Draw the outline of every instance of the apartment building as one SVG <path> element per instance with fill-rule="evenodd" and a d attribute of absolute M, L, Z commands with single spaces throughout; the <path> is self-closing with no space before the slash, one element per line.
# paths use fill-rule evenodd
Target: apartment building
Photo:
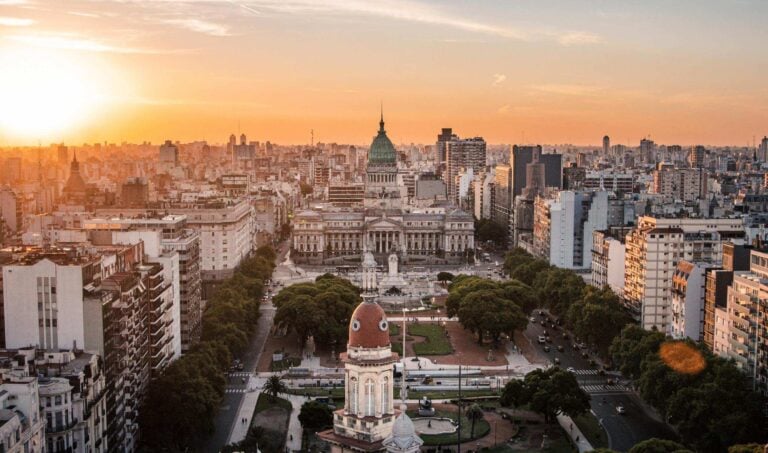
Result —
<path fill-rule="evenodd" d="M 590 281 L 591 285 L 600 288 L 608 285 L 620 298 L 623 293 L 625 269 L 625 252 L 624 235 L 620 234 L 613 235 L 610 230 L 595 230 L 592 235 L 592 250 L 591 277 Z"/>
<path fill-rule="evenodd" d="M 40 413 L 40 404 L 37 378 L 29 376 L 22 372 L 3 370 L 0 382 L 0 451 L 7 453 L 38 453 L 45 452 L 45 420 Z"/>
<path fill-rule="evenodd" d="M 645 329 L 655 328 L 663 332 L 669 331 L 672 322 L 671 297 L 672 279 L 677 263 L 682 260 L 720 265 L 722 260 L 722 244 L 729 241 L 742 242 L 745 235 L 742 219 L 725 218 L 715 219 L 691 218 L 658 218 L 642 215 L 638 220 L 638 226 L 626 236 L 625 279 L 623 296 L 625 304 L 630 308 Z"/>
<path fill-rule="evenodd" d="M 702 340 L 704 329 L 706 274 L 711 266 L 704 263 L 690 262 L 681 259 L 677 265 L 672 277 L 671 300 L 671 308 L 672 320 L 670 334 L 674 339 L 682 339 L 689 338 L 697 341 Z"/>

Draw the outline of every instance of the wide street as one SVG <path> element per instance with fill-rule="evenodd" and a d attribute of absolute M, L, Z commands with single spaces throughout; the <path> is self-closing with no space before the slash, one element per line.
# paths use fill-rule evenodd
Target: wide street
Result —
<path fill-rule="evenodd" d="M 590 366 L 589 359 L 583 357 L 584 350 L 575 350 L 573 338 L 564 339 L 562 329 L 558 326 L 556 330 L 551 327 L 551 323 L 547 323 L 546 327 L 542 325 L 542 318 L 536 310 L 533 316 L 536 322 L 530 322 L 524 334 L 527 340 L 531 342 L 538 356 L 546 359 L 553 364 L 557 358 L 562 369 L 572 368 L 580 385 L 591 397 L 591 409 L 607 432 L 610 448 L 619 451 L 627 451 L 638 442 L 652 437 L 667 438 L 675 437 L 670 427 L 658 420 L 652 410 L 645 405 L 631 388 L 631 383 L 616 374 L 608 373 L 604 376 L 599 375 L 596 366 Z M 551 342 L 539 343 L 537 337 L 550 335 Z M 617 410 L 620 405 L 626 411 L 620 415 Z M 545 346 L 549 346 L 550 351 L 545 353 Z M 587 357 L 595 357 L 592 353 Z"/>
<path fill-rule="evenodd" d="M 256 368 L 269 333 L 272 326 L 275 310 L 271 303 L 265 303 L 260 306 L 261 315 L 259 319 L 248 349 L 241 358 L 244 371 L 231 374 L 227 376 L 228 381 L 224 397 L 217 415 L 214 420 L 215 432 L 208 440 L 203 451 L 210 452 L 217 452 L 227 443 L 245 394 L 249 380 L 247 376 L 251 375 Z M 278 249 L 277 263 L 281 262 L 287 252 L 287 246 L 284 242 Z"/>

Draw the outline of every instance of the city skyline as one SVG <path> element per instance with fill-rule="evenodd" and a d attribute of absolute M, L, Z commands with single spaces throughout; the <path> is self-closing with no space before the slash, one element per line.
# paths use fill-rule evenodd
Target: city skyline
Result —
<path fill-rule="evenodd" d="M 483 136 L 488 143 L 567 143 L 597 146 L 605 133 L 616 143 L 635 145 L 649 134 L 657 143 L 745 146 L 765 135 L 768 94 L 759 77 L 768 69 L 768 56 L 759 50 L 767 32 L 758 26 L 768 6 L 754 1 L 683 2 L 679 4 L 616 2 L 457 2 L 336 0 L 332 1 L 290 0 L 197 1 L 67 2 L 66 8 L 55 2 L 28 0 L 0 0 L 0 139 L 1 146 L 59 142 L 150 142 L 204 140 L 220 143 L 239 130 L 256 140 L 278 143 L 309 143 L 311 129 L 316 142 L 369 143 L 382 99 L 392 140 L 396 143 L 433 143 L 440 127 L 452 127 L 461 137 Z"/>

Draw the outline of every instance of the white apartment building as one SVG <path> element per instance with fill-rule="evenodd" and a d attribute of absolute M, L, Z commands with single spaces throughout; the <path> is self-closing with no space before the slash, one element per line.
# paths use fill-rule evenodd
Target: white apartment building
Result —
<path fill-rule="evenodd" d="M 534 206 L 533 239 L 533 253 L 548 260 L 550 264 L 567 269 L 590 269 L 592 262 L 592 236 L 594 231 L 603 230 L 608 227 L 608 208 L 609 192 L 603 191 L 594 192 L 560 191 L 551 199 L 537 197 Z"/>
<path fill-rule="evenodd" d="M 724 322 L 715 324 L 715 345 L 720 347 L 714 351 L 720 355 L 734 360 L 737 366 L 751 379 L 754 389 L 768 396 L 768 317 L 765 312 L 768 308 L 768 253 L 752 250 L 750 257 L 750 271 L 735 271 L 732 284 L 728 289 L 727 304 Z"/>
<path fill-rule="evenodd" d="M 593 231 L 591 274 L 590 284 L 598 288 L 609 286 L 617 295 L 621 296 L 623 292 L 625 273 L 625 254 L 626 248 L 624 243 L 617 239 L 610 236 L 604 231 Z"/>
<path fill-rule="evenodd" d="M 0 451 L 7 453 L 40 453 L 46 451 L 44 441 L 45 423 L 40 414 L 40 404 L 37 378 L 15 371 L 5 371 L 2 376 L 0 387 Z"/>
<path fill-rule="evenodd" d="M 640 321 L 642 327 L 646 329 L 656 328 L 662 332 L 668 332 L 672 323 L 671 296 L 672 280 L 676 265 L 681 260 L 719 265 L 722 260 L 722 244 L 728 241 L 739 243 L 743 240 L 744 232 L 743 221 L 739 219 L 724 218 L 716 219 L 692 218 L 658 218 L 642 215 L 638 220 L 638 226 L 626 236 L 625 277 L 623 297 L 626 304 Z"/>
<path fill-rule="evenodd" d="M 670 333 L 673 338 L 678 339 L 690 338 L 696 341 L 703 339 L 705 302 L 706 272 L 712 266 L 702 263 L 694 263 L 683 260 L 678 263 L 672 278 L 671 298 L 672 302 L 671 306 L 672 320 Z"/>

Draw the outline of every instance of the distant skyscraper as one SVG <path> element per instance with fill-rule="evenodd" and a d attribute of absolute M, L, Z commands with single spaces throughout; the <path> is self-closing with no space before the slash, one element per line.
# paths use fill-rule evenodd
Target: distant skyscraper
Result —
<path fill-rule="evenodd" d="M 440 171 L 440 166 L 445 164 L 446 158 L 446 143 L 451 140 L 459 138 L 456 135 L 452 133 L 452 128 L 443 128 L 441 132 L 437 137 L 436 148 L 436 158 L 438 166 L 438 171 Z"/>
<path fill-rule="evenodd" d="M 768 161 L 768 137 L 764 136 L 761 142 L 759 149 L 758 155 L 758 159 L 764 162 Z"/>
<path fill-rule="evenodd" d="M 610 148 L 610 139 L 608 135 L 604 135 L 602 143 L 603 143 L 603 152 L 606 156 L 609 152 Z"/>
<path fill-rule="evenodd" d="M 64 144 L 61 144 L 57 146 L 57 155 L 58 163 L 61 165 L 65 165 L 69 162 L 68 149 Z"/>
<path fill-rule="evenodd" d="M 642 163 L 653 163 L 655 159 L 654 160 L 653 156 L 655 149 L 655 144 L 653 140 L 647 139 L 642 139 L 640 142 L 640 159 Z"/>
<path fill-rule="evenodd" d="M 179 161 L 179 154 L 178 147 L 169 140 L 166 140 L 164 144 L 160 146 L 159 151 L 159 159 L 161 163 L 167 163 L 176 165 Z"/>
<path fill-rule="evenodd" d="M 688 156 L 688 161 L 690 168 L 703 168 L 706 150 L 703 146 L 698 145 L 690 149 Z"/>
<path fill-rule="evenodd" d="M 462 170 L 471 168 L 475 175 L 485 168 L 486 162 L 486 142 L 480 137 L 465 139 L 460 139 L 454 135 L 452 139 L 444 144 L 446 152 L 446 169 L 443 176 L 448 192 L 448 200 L 458 205 L 458 193 L 456 179 Z"/>

